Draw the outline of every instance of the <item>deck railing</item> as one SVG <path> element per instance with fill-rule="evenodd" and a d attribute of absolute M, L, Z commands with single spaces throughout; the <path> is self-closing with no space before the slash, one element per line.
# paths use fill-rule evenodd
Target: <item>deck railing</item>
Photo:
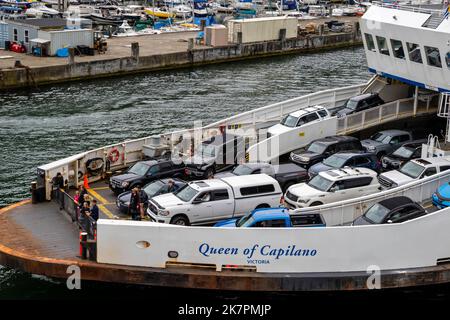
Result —
<path fill-rule="evenodd" d="M 393 3 L 388 3 L 380 2 L 376 1 L 378 2 L 372 2 L 372 6 L 373 5 L 381 7 L 393 9 L 406 11 L 420 13 L 428 14 L 432 14 L 438 16 L 443 16 L 444 14 L 444 10 L 442 10 L 427 8 L 412 6 L 400 5 Z"/>
<path fill-rule="evenodd" d="M 431 201 L 431 196 L 437 189 L 441 185 L 450 181 L 450 170 L 445 171 L 395 188 L 385 190 L 378 193 L 357 198 L 333 203 L 320 206 L 292 210 L 293 213 L 301 214 L 316 213 L 320 213 L 324 218 L 327 226 L 333 226 L 349 224 L 355 219 L 362 215 L 368 208 L 379 201 L 397 196 L 406 196 L 417 202 L 427 202 Z"/>

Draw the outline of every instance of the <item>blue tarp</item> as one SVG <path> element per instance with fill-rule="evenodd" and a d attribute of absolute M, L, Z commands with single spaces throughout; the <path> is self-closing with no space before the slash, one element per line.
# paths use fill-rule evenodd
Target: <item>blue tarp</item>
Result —
<path fill-rule="evenodd" d="M 69 52 L 68 48 L 61 48 L 56 51 L 56 56 L 59 57 L 67 57 L 69 56 Z"/>

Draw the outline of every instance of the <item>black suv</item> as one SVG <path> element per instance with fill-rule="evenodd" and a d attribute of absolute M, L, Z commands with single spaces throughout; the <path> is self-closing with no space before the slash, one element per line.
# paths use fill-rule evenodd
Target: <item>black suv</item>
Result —
<path fill-rule="evenodd" d="M 151 160 L 138 162 L 128 169 L 126 173 L 111 177 L 109 185 L 111 190 L 117 195 L 138 186 L 143 186 L 152 181 L 167 177 L 174 177 L 181 176 L 184 172 L 185 166 L 183 163 L 177 164 L 167 159 L 162 159 L 158 160 Z"/>
<path fill-rule="evenodd" d="M 375 107 L 376 107 L 385 103 L 379 96 L 378 93 L 368 93 L 353 97 L 346 101 L 346 102 L 336 113 L 338 117 L 342 117 L 350 114 L 355 113 Z"/>
<path fill-rule="evenodd" d="M 352 225 L 356 226 L 359 225 L 380 224 L 395 223 L 399 223 L 413 219 L 427 214 L 427 211 L 421 206 L 407 197 L 403 196 L 399 196 L 380 201 L 368 209 L 364 214 L 353 221 Z"/>
<path fill-rule="evenodd" d="M 403 145 L 388 155 L 383 157 L 381 161 L 383 169 L 387 169 L 392 170 L 399 169 L 402 164 L 407 162 L 407 161 L 421 157 L 422 149 L 422 144 L 428 142 L 425 140 L 421 140 L 417 141 L 414 141 Z"/>
<path fill-rule="evenodd" d="M 291 152 L 290 156 L 290 160 L 295 163 L 305 168 L 309 168 L 313 165 L 338 152 L 347 151 L 362 151 L 364 150 L 360 142 L 357 138 L 349 136 L 330 136 L 313 141 L 305 150 Z"/>
<path fill-rule="evenodd" d="M 271 176 L 278 181 L 283 191 L 285 191 L 292 185 L 298 183 L 304 182 L 308 180 L 308 172 L 303 168 L 293 163 L 288 163 L 276 165 L 269 164 L 269 163 L 256 162 L 254 163 L 249 163 L 241 164 L 237 166 L 231 171 L 227 171 L 219 173 L 214 178 L 220 178 L 232 176 L 237 176 L 255 174 L 259 174 L 263 173 Z"/>
<path fill-rule="evenodd" d="M 197 148 L 191 158 L 185 161 L 186 167 L 185 174 L 190 177 L 203 179 L 212 177 L 218 169 L 225 169 L 236 164 L 245 157 L 245 150 L 244 139 L 240 136 L 229 134 L 215 136 L 202 142 Z"/>

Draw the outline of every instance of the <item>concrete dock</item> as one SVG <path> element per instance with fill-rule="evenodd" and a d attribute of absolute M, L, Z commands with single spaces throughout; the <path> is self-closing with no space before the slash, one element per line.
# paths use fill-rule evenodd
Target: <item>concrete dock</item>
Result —
<path fill-rule="evenodd" d="M 359 30 L 353 30 L 348 32 L 299 35 L 297 38 L 244 44 L 232 44 L 222 47 L 212 47 L 196 44 L 189 48 L 189 39 L 196 38 L 197 32 L 182 32 L 132 37 L 115 37 L 107 40 L 108 48 L 105 54 L 96 54 L 92 56 L 76 56 L 72 62 L 69 58 L 47 57 L 37 57 L 27 54 L 22 54 L 9 51 L 0 51 L 0 90 L 7 90 L 70 81 L 168 69 L 196 66 L 268 56 L 316 51 L 358 45 L 362 44 Z M 318 25 L 331 20 L 341 20 L 353 25 L 359 17 L 342 17 L 338 18 L 307 20 L 298 23 L 302 27 L 312 23 Z M 138 43 L 138 52 L 132 50 L 132 43 Z M 20 61 L 20 67 L 15 67 L 16 61 Z"/>

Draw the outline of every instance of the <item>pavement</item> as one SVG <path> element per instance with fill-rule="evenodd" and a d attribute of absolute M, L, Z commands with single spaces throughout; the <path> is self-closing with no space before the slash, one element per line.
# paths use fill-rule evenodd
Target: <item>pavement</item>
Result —
<path fill-rule="evenodd" d="M 146 35 L 131 37 L 114 37 L 107 40 L 107 52 L 104 54 L 97 54 L 94 56 L 75 56 L 75 62 L 84 62 L 115 59 L 127 57 L 131 57 L 131 43 L 135 42 L 139 42 L 139 52 L 140 56 L 147 56 L 187 51 L 188 45 L 188 39 L 197 37 L 197 31 L 189 32 L 177 32 L 152 35 Z M 63 65 L 68 63 L 68 58 L 48 57 L 37 57 L 27 54 L 17 53 L 0 49 L 0 70 L 14 68 L 15 61 L 18 60 L 25 66 L 32 67 L 45 67 L 55 65 Z M 351 23 L 360 19 L 359 17 L 332 17 L 330 18 L 321 18 L 310 20 L 300 20 L 298 25 L 303 26 L 311 23 L 320 24 L 326 21 L 336 20 Z M 207 46 L 195 45 L 195 49 L 208 48 Z"/>

